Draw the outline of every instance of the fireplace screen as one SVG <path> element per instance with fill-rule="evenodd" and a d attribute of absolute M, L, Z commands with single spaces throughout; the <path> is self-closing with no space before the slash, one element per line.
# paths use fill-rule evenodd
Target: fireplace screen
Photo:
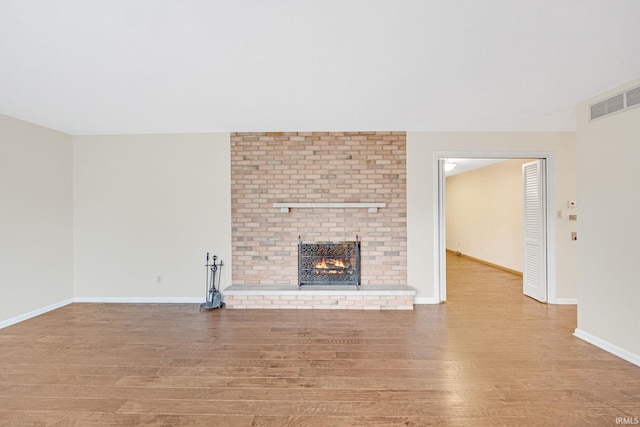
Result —
<path fill-rule="evenodd" d="M 360 242 L 357 236 L 355 241 L 332 242 L 303 242 L 299 237 L 298 252 L 298 280 L 299 288 L 303 285 L 355 285 L 356 287 L 360 285 Z"/>

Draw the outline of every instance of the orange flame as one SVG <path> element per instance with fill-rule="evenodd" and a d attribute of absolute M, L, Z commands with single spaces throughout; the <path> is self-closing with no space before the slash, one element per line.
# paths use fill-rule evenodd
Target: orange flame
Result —
<path fill-rule="evenodd" d="M 342 260 L 332 259 L 327 260 L 324 256 L 321 261 L 314 266 L 317 269 L 323 269 L 328 270 L 327 273 L 334 274 L 341 272 L 334 269 L 338 268 L 342 269 L 346 267 Z"/>

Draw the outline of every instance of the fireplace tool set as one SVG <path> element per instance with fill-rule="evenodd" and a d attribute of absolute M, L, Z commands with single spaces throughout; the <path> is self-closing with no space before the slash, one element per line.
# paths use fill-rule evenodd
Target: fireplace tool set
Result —
<path fill-rule="evenodd" d="M 221 295 L 219 291 L 220 281 L 223 264 L 222 259 L 218 264 L 216 254 L 210 259 L 209 252 L 206 255 L 206 302 L 201 304 L 200 305 L 200 310 L 205 309 L 207 310 L 219 308 L 221 307 Z M 217 281 L 217 287 L 215 286 Z"/>

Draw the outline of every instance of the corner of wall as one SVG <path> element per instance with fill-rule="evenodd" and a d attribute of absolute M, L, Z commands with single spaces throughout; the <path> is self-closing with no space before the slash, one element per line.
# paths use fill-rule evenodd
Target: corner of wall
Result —
<path fill-rule="evenodd" d="M 71 136 L 17 119 L 0 115 L 0 198 L 4 204 L 2 209 L 3 221 L 0 225 L 0 234 L 3 238 L 0 256 L 3 260 L 3 267 L 0 271 L 0 290 L 3 297 L 0 301 L 0 322 L 10 322 L 63 303 L 73 297 L 72 198 L 72 169 Z"/>

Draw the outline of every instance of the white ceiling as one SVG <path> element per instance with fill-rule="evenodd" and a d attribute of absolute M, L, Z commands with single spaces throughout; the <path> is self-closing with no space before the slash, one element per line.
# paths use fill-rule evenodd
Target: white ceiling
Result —
<path fill-rule="evenodd" d="M 640 1 L 636 0 L 270 0 L 0 0 L 0 113 L 74 134 L 295 130 L 574 130 L 576 105 L 580 101 L 640 76 Z"/>

